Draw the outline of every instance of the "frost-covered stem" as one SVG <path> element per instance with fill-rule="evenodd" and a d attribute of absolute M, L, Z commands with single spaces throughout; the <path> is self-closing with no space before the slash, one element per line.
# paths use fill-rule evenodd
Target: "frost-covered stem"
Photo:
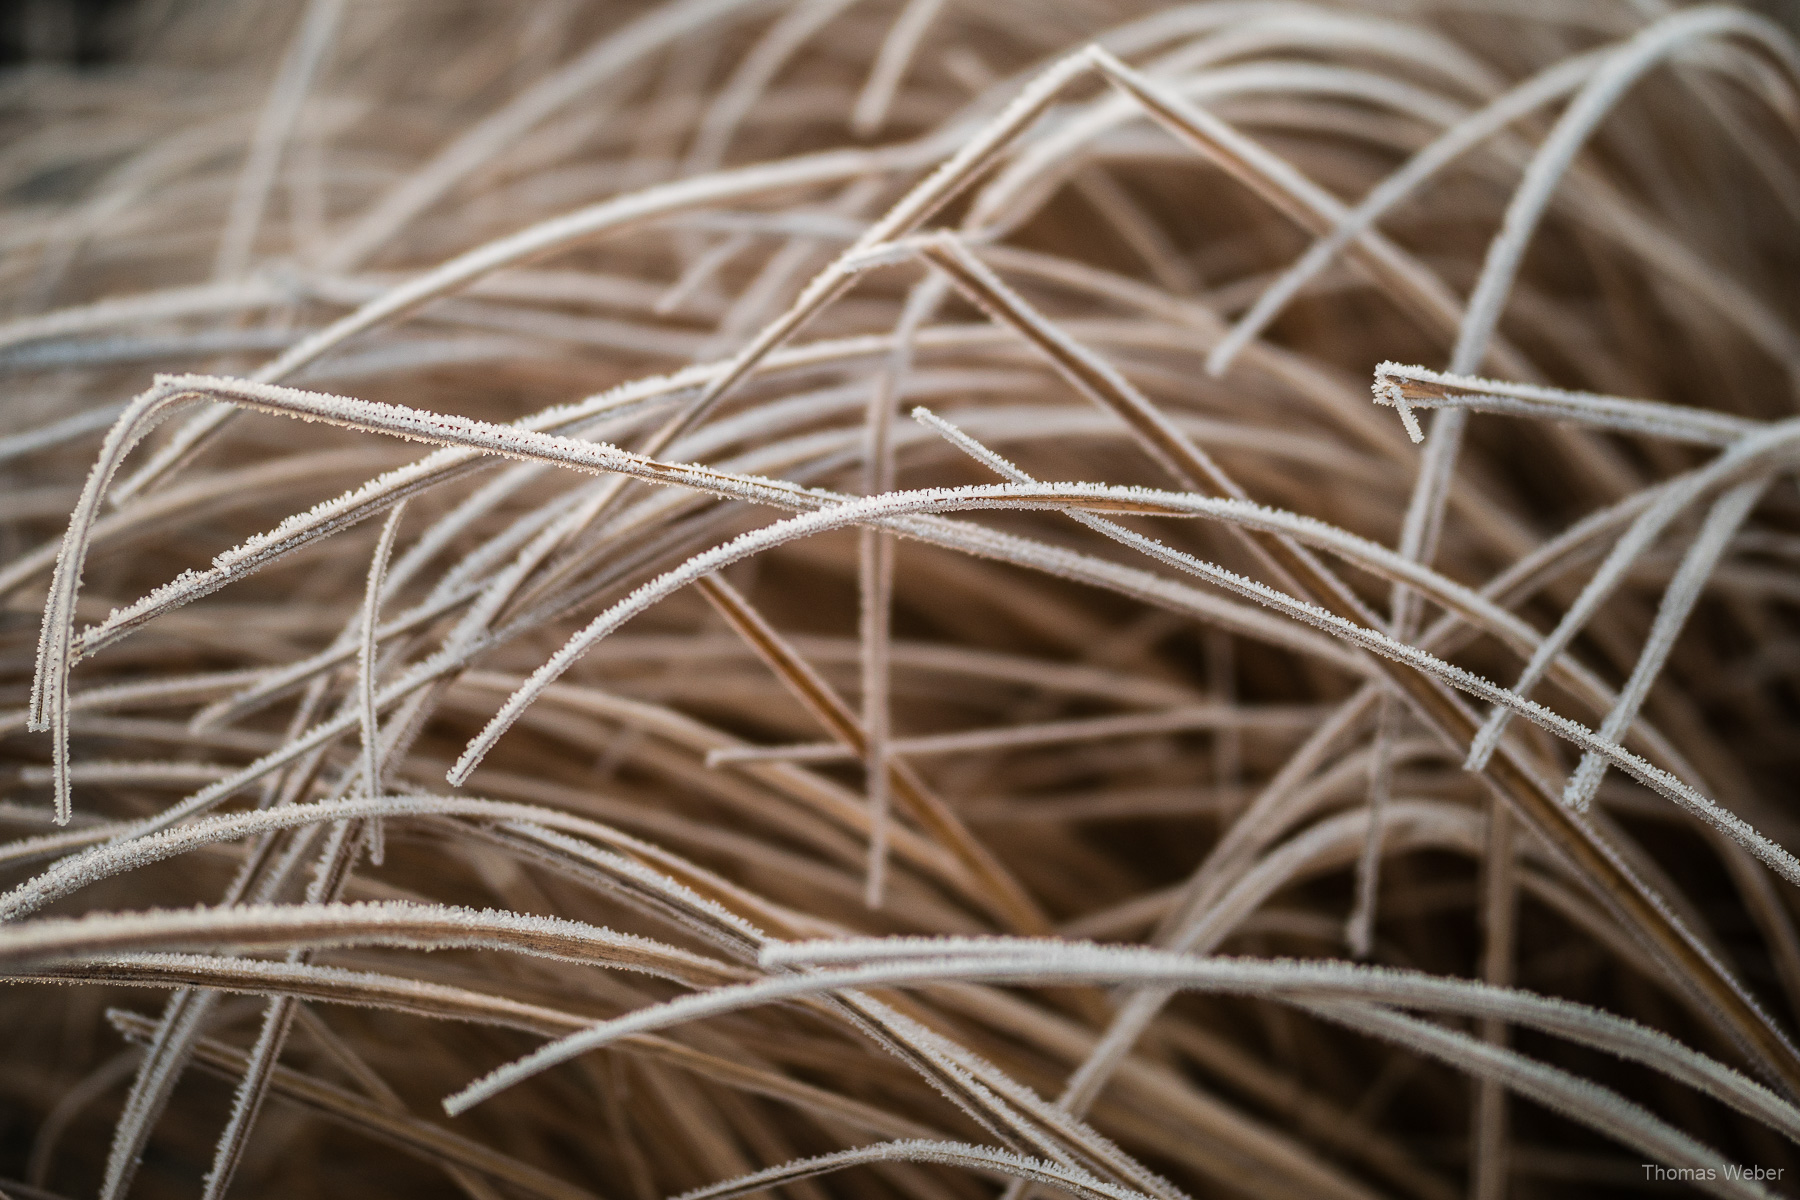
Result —
<path fill-rule="evenodd" d="M 381 531 L 370 563 L 362 608 L 357 682 L 361 740 L 361 785 L 364 796 L 375 797 L 382 793 L 382 767 L 381 733 L 376 704 L 377 632 L 383 580 L 406 505 L 404 500 L 393 507 Z M 381 822 L 378 817 L 367 824 L 366 834 L 371 861 L 379 866 L 385 858 Z"/>
<path fill-rule="evenodd" d="M 1675 643 L 1685 623 L 1733 536 L 1760 500 L 1772 480 L 1766 474 L 1730 489 L 1715 502 L 1669 583 L 1633 671 L 1598 731 L 1600 736 L 1612 741 L 1622 741 Z M 1584 754 L 1564 789 L 1563 802 L 1578 810 L 1586 808 L 1605 775 L 1606 763 L 1590 754 Z"/>

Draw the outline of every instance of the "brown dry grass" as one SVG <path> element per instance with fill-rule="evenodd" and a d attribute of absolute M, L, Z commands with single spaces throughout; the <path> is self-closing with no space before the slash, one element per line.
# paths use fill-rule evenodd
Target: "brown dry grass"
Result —
<path fill-rule="evenodd" d="M 1794 777 L 1800 758 L 1800 511 L 1794 495 L 1800 370 L 1800 52 L 1779 26 L 1740 10 L 1618 2 L 1108 3 L 681 0 L 660 4 L 168 0 L 140 6 L 114 65 L 0 76 L 0 406 L 1 784 L 0 1191 L 10 1196 L 669 1195 L 1090 1196 L 1585 1196 L 1644 1187 L 1645 1162 L 1696 1173 L 1715 1195 L 1792 1194 L 1800 1129 Z"/>

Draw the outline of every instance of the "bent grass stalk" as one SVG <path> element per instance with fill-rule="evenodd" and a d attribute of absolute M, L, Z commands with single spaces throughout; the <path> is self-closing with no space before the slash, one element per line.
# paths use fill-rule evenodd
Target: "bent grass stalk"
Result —
<path fill-rule="evenodd" d="M 0 959 L 14 1101 L 37 1134 L 0 1172 L 50 1195 L 401 1193 L 726 1197 L 766 1190 L 958 1200 L 986 1187 L 1170 1200 L 1243 1186 L 1342 1200 L 1508 1194 L 1582 1195 L 1565 1164 L 1607 1153 L 1702 1173 L 1743 1148 L 1800 1171 L 1792 779 L 1800 533 L 1793 501 L 1800 334 L 1784 300 L 1800 198 L 1800 51 L 1776 24 L 1727 5 L 1437 5 L 959 6 L 932 0 L 670 0 L 623 18 L 601 5 L 309 5 L 278 21 L 185 0 L 146 11 L 127 70 L 29 71 L 0 82 L 0 281 L 9 411 L 0 433 L 0 583 L 9 695 L 0 714 Z M 1702 1182 L 1713 1195 L 1769 1194 L 1729 1170 Z M 208 1107 L 190 1074 L 220 1078 L 236 1103 Z"/>

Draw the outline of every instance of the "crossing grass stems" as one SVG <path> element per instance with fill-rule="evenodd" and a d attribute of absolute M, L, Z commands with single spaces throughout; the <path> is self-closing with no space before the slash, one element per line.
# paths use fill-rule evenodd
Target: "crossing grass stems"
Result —
<path fill-rule="evenodd" d="M 1800 310 L 1800 49 L 1777 23 L 1729 5 L 1336 0 L 965 4 L 956 0 L 671 0 L 658 4 L 247 4 L 178 0 L 125 16 L 125 57 L 101 69 L 20 68 L 1 81 L 0 432 L 0 976 L 6 1029 L 0 1192 L 20 1196 L 360 1195 L 905 1197 L 1578 1196 L 1656 1165 L 1716 1196 L 1770 1196 L 1800 1163 L 1800 952 L 1792 781 L 1800 759 Z"/>

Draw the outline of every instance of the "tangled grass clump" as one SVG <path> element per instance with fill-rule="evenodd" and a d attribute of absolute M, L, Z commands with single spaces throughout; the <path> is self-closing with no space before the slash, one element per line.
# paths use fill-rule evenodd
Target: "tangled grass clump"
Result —
<path fill-rule="evenodd" d="M 1792 1194 L 1800 1164 L 1800 789 L 1800 48 L 1779 23 L 1741 8 L 1620 0 L 1079 0 L 669 0 L 655 4 L 166 0 L 123 13 L 120 61 L 74 71 L 26 64 L 0 79 L 1 616 L 0 807 L 0 1192 L 9 1197 L 402 1195 L 980 1198 L 1589 1196 L 1674 1179 L 1723 1197 Z"/>

